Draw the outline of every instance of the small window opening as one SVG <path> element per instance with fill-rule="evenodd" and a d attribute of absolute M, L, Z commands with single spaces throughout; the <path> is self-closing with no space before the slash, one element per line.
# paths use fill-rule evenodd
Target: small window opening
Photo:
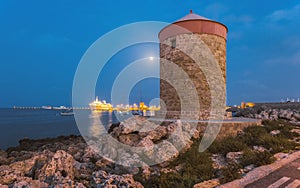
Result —
<path fill-rule="evenodd" d="M 171 44 L 172 48 L 176 48 L 176 39 L 173 39 L 171 42 Z"/>

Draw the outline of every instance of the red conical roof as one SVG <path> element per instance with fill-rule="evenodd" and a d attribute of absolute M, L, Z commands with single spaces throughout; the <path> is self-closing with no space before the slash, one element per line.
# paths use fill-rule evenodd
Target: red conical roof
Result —
<path fill-rule="evenodd" d="M 194 14 L 192 10 L 190 10 L 190 13 L 182 18 L 176 21 L 175 23 L 178 22 L 182 21 L 195 20 L 210 20 L 210 19 L 203 17 L 197 14 Z"/>
<path fill-rule="evenodd" d="M 186 33 L 210 34 L 216 35 L 222 37 L 226 40 L 227 39 L 227 35 L 228 29 L 225 25 L 219 22 L 215 21 L 209 19 L 196 14 L 195 15 L 191 9 L 189 14 L 162 29 L 159 34 L 160 41 L 162 41 L 170 37 Z"/>

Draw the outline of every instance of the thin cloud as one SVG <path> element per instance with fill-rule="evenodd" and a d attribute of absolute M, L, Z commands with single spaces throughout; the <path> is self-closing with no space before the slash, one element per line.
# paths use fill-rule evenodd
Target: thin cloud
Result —
<path fill-rule="evenodd" d="M 206 7 L 204 11 L 205 16 L 206 15 L 210 15 L 211 18 L 219 20 L 223 15 L 229 11 L 229 9 L 226 5 L 219 3 L 213 3 L 207 6 Z"/>
<path fill-rule="evenodd" d="M 217 19 L 223 22 L 228 23 L 248 24 L 253 22 L 254 20 L 255 19 L 251 16 L 247 15 L 238 15 L 232 14 L 232 12 L 228 6 L 224 4 L 220 3 L 213 3 L 205 7 L 204 13 L 211 16 L 211 18 Z"/>
<path fill-rule="evenodd" d="M 64 36 L 60 36 L 49 33 L 44 33 L 46 34 L 42 34 L 38 36 L 37 37 L 35 43 L 37 46 L 42 47 L 51 47 L 56 46 L 54 47 L 59 47 L 63 46 L 67 44 L 71 44 L 72 42 L 73 41 Z"/>
<path fill-rule="evenodd" d="M 287 64 L 292 65 L 300 65 L 300 50 L 295 53 L 291 55 L 284 56 L 270 59 L 265 61 L 266 64 L 276 64 L 289 65 Z"/>
<path fill-rule="evenodd" d="M 232 83 L 238 85 L 241 85 L 246 88 L 254 88 L 262 90 L 265 90 L 269 88 L 264 84 L 261 82 L 257 80 L 249 79 L 241 79 L 243 80 L 239 80 Z"/>
<path fill-rule="evenodd" d="M 251 24 L 254 20 L 254 18 L 248 15 L 229 15 L 225 17 L 224 20 L 227 23 L 242 24 Z"/>
<path fill-rule="evenodd" d="M 271 14 L 267 16 L 267 20 L 271 21 L 272 22 L 286 21 L 299 20 L 300 18 L 300 4 L 298 4 L 290 9 L 286 9 L 278 10 L 275 11 Z"/>

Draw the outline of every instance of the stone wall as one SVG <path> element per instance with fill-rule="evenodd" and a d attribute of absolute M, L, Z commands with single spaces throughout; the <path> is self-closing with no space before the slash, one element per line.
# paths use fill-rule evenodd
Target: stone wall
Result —
<path fill-rule="evenodd" d="M 175 37 L 171 37 L 160 43 L 160 56 L 161 58 L 174 63 L 180 67 L 187 74 L 194 84 L 192 88 L 187 87 L 186 80 L 179 76 L 177 76 L 178 72 L 171 71 L 169 66 L 165 65 L 161 59 L 160 73 L 161 77 L 160 88 L 160 97 L 165 102 L 167 109 L 163 109 L 167 112 L 167 118 L 178 118 L 183 113 L 188 114 L 188 112 L 182 112 L 182 102 L 186 105 L 191 106 L 190 111 L 197 111 L 193 106 L 195 102 L 195 97 L 191 96 L 187 96 L 196 88 L 200 108 L 198 113 L 199 119 L 208 119 L 209 113 L 211 109 L 212 99 L 212 92 L 214 92 L 217 97 L 212 100 L 218 100 L 219 105 L 224 107 L 226 99 L 226 40 L 220 36 L 208 34 L 182 34 Z M 218 85 L 217 81 L 220 77 L 219 73 L 223 75 L 224 80 L 221 81 L 223 85 L 216 90 L 212 91 L 210 87 Z M 164 80 L 164 78 L 171 78 L 176 84 L 176 90 L 171 84 Z M 178 90 L 184 90 L 186 95 L 183 99 L 177 95 Z M 176 48 L 171 46 L 175 39 L 176 41 Z M 217 68 L 213 66 L 213 61 L 217 62 L 218 66 Z M 207 76 L 211 77 L 209 82 Z"/>
<path fill-rule="evenodd" d="M 236 136 L 240 133 L 243 132 L 244 129 L 250 126 L 261 126 L 262 124 L 261 120 L 256 120 L 258 121 L 244 121 L 246 122 L 238 121 L 234 121 L 228 122 L 224 121 L 222 124 L 222 126 L 217 136 L 217 139 L 220 139 L 231 136 Z M 201 134 L 204 134 L 205 131 L 207 126 L 207 123 L 198 123 L 198 128 L 197 128 Z M 214 124 L 210 124 L 210 126 L 214 126 Z"/>

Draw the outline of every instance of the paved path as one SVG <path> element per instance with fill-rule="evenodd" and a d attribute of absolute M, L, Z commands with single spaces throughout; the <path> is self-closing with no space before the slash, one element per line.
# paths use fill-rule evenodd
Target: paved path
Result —
<path fill-rule="evenodd" d="M 238 117 L 234 117 L 230 119 L 229 119 L 217 120 L 200 120 L 186 119 L 182 119 L 179 121 L 183 122 L 204 123 L 209 123 L 207 122 L 214 123 L 246 123 L 260 123 L 261 121 L 260 119 L 246 118 Z M 178 120 L 179 119 L 164 119 L 152 117 L 150 117 L 149 120 L 156 121 L 160 121 L 173 122 Z"/>
<path fill-rule="evenodd" d="M 275 162 L 275 163 L 268 165 L 259 167 L 249 172 L 246 176 L 241 179 L 236 180 L 219 186 L 219 188 L 264 188 L 300 188 L 300 151 L 296 151 L 285 158 Z"/>
<path fill-rule="evenodd" d="M 300 188 L 300 158 L 296 160 L 291 162 L 279 169 L 259 180 L 253 183 L 246 186 L 245 188 Z"/>

